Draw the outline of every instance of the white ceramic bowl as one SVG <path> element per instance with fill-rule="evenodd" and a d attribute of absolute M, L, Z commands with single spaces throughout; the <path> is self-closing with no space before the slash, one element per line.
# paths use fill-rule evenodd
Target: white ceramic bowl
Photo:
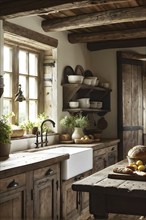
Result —
<path fill-rule="evenodd" d="M 82 108 L 90 108 L 90 98 L 80 98 L 82 99 L 78 99 L 79 103 L 79 106 Z"/>
<path fill-rule="evenodd" d="M 97 108 L 97 101 L 91 101 L 90 104 L 90 108 Z"/>
<path fill-rule="evenodd" d="M 92 79 L 88 78 L 84 78 L 83 83 L 87 85 L 91 85 L 92 81 Z"/>
<path fill-rule="evenodd" d="M 82 75 L 68 75 L 68 82 L 71 83 L 82 83 L 84 78 Z"/>
<path fill-rule="evenodd" d="M 97 84 L 97 82 L 98 78 L 93 76 L 94 77 L 86 77 L 86 81 L 90 82 L 91 80 L 91 85 L 94 86 L 98 85 Z"/>
<path fill-rule="evenodd" d="M 97 108 L 100 109 L 102 108 L 103 104 L 102 102 L 97 102 Z"/>
<path fill-rule="evenodd" d="M 77 101 L 70 101 L 69 103 L 69 107 L 72 108 L 78 108 L 79 106 L 79 102 Z"/>

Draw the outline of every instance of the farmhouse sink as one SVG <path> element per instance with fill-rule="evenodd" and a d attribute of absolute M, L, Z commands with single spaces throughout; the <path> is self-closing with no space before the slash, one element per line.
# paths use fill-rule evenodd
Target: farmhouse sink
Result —
<path fill-rule="evenodd" d="M 61 176 L 63 180 L 66 180 L 76 176 L 77 175 L 89 170 L 93 168 L 93 150 L 92 148 L 70 147 L 56 147 L 56 148 L 41 150 L 34 149 L 34 151 L 30 151 L 35 153 L 35 155 L 46 154 L 58 154 L 62 155 L 64 154 L 68 154 L 70 155 L 69 159 L 67 159 L 61 162 Z"/>
<path fill-rule="evenodd" d="M 66 153 L 64 154 L 68 153 L 70 156 L 70 158 L 61 162 L 61 172 L 62 176 L 61 176 L 63 180 L 66 180 L 71 178 L 77 175 L 89 170 L 93 168 L 93 149 L 91 148 L 87 148 L 69 147 L 58 147 L 56 148 L 50 149 L 46 152 L 51 153 Z"/>

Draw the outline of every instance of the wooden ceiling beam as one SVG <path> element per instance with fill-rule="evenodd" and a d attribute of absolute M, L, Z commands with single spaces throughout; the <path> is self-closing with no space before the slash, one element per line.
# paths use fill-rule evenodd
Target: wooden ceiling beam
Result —
<path fill-rule="evenodd" d="M 71 43 L 79 43 L 96 42 L 104 41 L 115 40 L 123 40 L 130 39 L 145 38 L 146 40 L 146 28 L 139 28 L 135 29 L 131 29 L 125 30 L 103 32 L 91 33 L 77 34 L 79 33 L 69 34 L 68 35 L 68 41 Z"/>
<path fill-rule="evenodd" d="M 54 38 L 44 35 L 32 30 L 26 28 L 6 21 L 3 22 L 4 36 L 10 36 L 10 40 L 16 40 L 21 39 L 22 43 L 23 42 L 29 41 L 31 47 L 32 46 L 33 47 L 34 43 L 35 45 L 37 41 L 37 45 L 40 45 L 40 48 L 48 50 L 46 49 L 51 48 L 57 48 L 58 44 L 58 40 Z"/>
<path fill-rule="evenodd" d="M 114 40 L 108 41 L 99 42 L 87 43 L 87 49 L 90 51 L 94 51 L 106 49 L 121 48 L 137 47 L 146 46 L 146 39 L 142 38 L 144 39 L 138 39 L 122 40 L 116 40 L 118 41 Z"/>
<path fill-rule="evenodd" d="M 46 20 L 42 21 L 42 26 L 43 30 L 47 32 L 52 31 L 63 31 L 77 29 L 95 27 L 100 26 L 113 24 L 117 24 L 129 22 L 143 21 L 146 20 L 146 8 L 144 5 L 143 7 L 125 8 L 113 10 L 110 10 L 102 12 L 89 14 L 80 15 L 71 17 L 54 19 L 52 20 Z"/>
<path fill-rule="evenodd" d="M 28 0 L 10 0 L 4 1 L 6 0 L 0 0 L 0 19 L 9 19 L 18 17 L 22 16 L 39 15 L 43 14 L 56 13 L 60 11 L 67 10 L 75 9 L 83 7 L 87 7 L 95 5 L 107 4 L 114 3 L 120 3 L 129 1 L 130 2 L 132 0 L 73 0 L 75 1 L 67 0 L 30 0 L 32 1 Z"/>

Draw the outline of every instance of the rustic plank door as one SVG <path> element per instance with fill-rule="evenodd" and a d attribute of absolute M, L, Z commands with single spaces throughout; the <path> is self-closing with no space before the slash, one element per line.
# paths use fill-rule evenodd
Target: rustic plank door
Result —
<path fill-rule="evenodd" d="M 119 159 L 122 159 L 126 157 L 129 150 L 132 147 L 139 144 L 143 144 L 143 63 L 139 56 L 135 53 L 122 52 L 118 51 L 117 54 L 118 73 L 117 77 L 118 93 L 118 135 L 120 139 L 119 154 Z"/>

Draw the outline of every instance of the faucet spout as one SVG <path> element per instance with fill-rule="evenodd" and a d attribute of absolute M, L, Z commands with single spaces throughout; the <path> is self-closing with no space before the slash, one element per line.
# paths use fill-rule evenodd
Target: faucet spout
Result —
<path fill-rule="evenodd" d="M 41 130 L 41 147 L 43 147 L 43 127 L 46 122 L 50 122 L 53 126 L 54 128 L 55 126 L 55 122 L 54 121 L 50 119 L 47 119 L 43 121 L 40 128 Z M 46 140 L 46 142 L 47 142 L 47 141 Z"/>

